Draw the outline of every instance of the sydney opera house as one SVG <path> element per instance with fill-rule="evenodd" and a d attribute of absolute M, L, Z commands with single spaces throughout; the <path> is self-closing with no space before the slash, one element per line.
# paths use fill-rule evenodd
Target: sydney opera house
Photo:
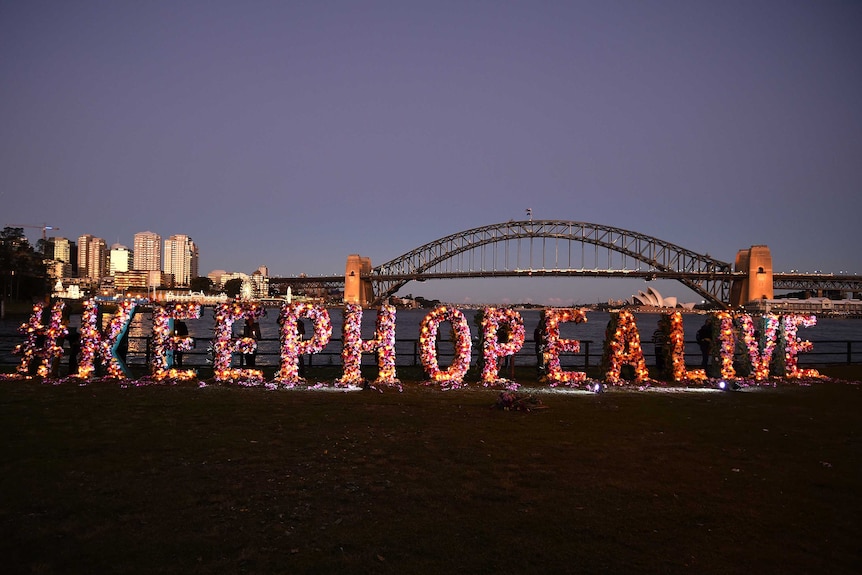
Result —
<path fill-rule="evenodd" d="M 681 308 L 689 310 L 694 309 L 695 303 L 679 303 L 676 297 L 671 296 L 667 297 L 663 297 L 655 288 L 649 287 L 646 292 L 641 291 L 636 295 L 632 295 L 633 304 L 651 307 L 664 308 Z"/>

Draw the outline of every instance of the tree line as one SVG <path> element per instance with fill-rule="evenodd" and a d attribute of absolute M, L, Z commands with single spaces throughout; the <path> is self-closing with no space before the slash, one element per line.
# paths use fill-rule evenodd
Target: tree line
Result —
<path fill-rule="evenodd" d="M 45 247 L 43 240 L 39 240 L 38 248 L 33 246 L 26 237 L 23 228 L 11 227 L 5 227 L 0 233 L 0 299 L 16 301 L 29 300 L 46 296 L 50 291 L 50 287 L 45 258 Z"/>

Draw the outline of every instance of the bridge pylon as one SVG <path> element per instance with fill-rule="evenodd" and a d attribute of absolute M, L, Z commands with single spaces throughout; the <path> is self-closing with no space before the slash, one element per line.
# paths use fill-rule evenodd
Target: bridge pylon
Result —
<path fill-rule="evenodd" d="M 747 273 L 745 279 L 733 280 L 731 287 L 730 300 L 731 308 L 744 305 L 754 300 L 765 299 L 772 299 L 774 295 L 773 270 L 771 254 L 767 245 L 755 245 L 750 248 L 738 251 L 735 262 L 735 271 Z"/>
<path fill-rule="evenodd" d="M 344 303 L 354 304 L 358 304 L 364 307 L 369 307 L 374 299 L 373 286 L 369 277 L 372 271 L 371 259 L 357 254 L 352 254 L 347 257 L 345 274 L 344 295 Z"/>

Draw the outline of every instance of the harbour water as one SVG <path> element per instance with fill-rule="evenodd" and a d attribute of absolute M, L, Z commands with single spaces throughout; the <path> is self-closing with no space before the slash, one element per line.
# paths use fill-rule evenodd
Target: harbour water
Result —
<path fill-rule="evenodd" d="M 808 328 L 800 327 L 799 337 L 815 344 L 812 353 L 800 355 L 800 364 L 844 362 L 862 362 L 862 321 L 853 319 L 819 318 L 816 325 Z M 586 323 L 566 323 L 561 325 L 561 338 L 581 340 L 581 353 L 562 358 L 563 366 L 595 365 L 600 360 L 605 333 L 610 316 L 607 312 L 589 311 Z M 417 341 L 422 320 L 430 309 L 397 310 L 396 321 L 396 351 L 399 365 L 415 364 L 418 360 Z M 196 349 L 186 355 L 185 363 L 191 366 L 207 364 L 209 343 L 213 335 L 214 319 L 212 308 L 205 308 L 201 319 L 186 321 L 190 336 L 196 339 Z M 260 321 L 262 336 L 258 365 L 271 366 L 278 364 L 278 310 L 272 307 Z M 145 363 L 146 339 L 152 332 L 151 313 L 136 314 L 130 327 L 130 363 Z M 18 357 L 11 355 L 11 348 L 24 340 L 18 331 L 23 319 L 19 318 L 0 320 L 0 364 L 17 363 Z M 322 352 L 311 359 L 315 363 L 340 363 L 342 319 L 342 308 L 330 308 L 329 312 L 333 328 L 332 340 Z M 540 311 L 536 309 L 519 310 L 525 324 L 526 342 L 516 357 L 516 364 L 535 364 L 533 332 L 538 324 Z M 683 314 L 687 359 L 692 364 L 700 355 L 694 340 L 696 332 L 706 318 L 700 314 Z M 651 338 L 661 315 L 653 313 L 636 313 L 635 318 L 647 357 L 654 353 Z M 375 310 L 364 310 L 362 322 L 363 339 L 373 337 L 376 315 Z M 439 350 L 442 365 L 451 350 L 448 324 L 441 325 Z M 478 340 L 480 329 L 475 320 L 476 310 L 462 310 L 469 324 L 474 343 Z M 362 363 L 375 364 L 374 354 L 364 354 Z M 72 315 L 70 325 L 79 327 L 81 317 Z M 242 321 L 233 325 L 234 333 L 238 335 L 242 327 Z M 306 323 L 307 338 L 312 333 L 311 324 Z"/>

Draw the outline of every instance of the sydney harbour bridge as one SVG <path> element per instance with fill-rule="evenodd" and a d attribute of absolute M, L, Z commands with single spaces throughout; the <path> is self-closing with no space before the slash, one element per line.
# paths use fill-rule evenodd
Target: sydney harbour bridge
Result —
<path fill-rule="evenodd" d="M 409 282 L 442 279 L 506 277 L 605 277 L 677 280 L 715 306 L 726 307 L 741 305 L 754 299 L 771 298 L 774 290 L 798 290 L 812 293 L 833 292 L 862 292 L 862 279 L 852 275 L 793 273 L 773 273 L 767 246 L 754 246 L 749 250 L 740 250 L 734 263 L 728 263 L 645 234 L 610 226 L 563 220 L 531 220 L 483 226 L 448 235 L 418 247 L 376 267 L 372 267 L 369 259 L 356 255 L 348 256 L 345 274 L 336 276 L 270 277 L 270 285 L 300 291 L 324 292 L 343 291 L 345 302 L 374 306 L 394 295 Z"/>

